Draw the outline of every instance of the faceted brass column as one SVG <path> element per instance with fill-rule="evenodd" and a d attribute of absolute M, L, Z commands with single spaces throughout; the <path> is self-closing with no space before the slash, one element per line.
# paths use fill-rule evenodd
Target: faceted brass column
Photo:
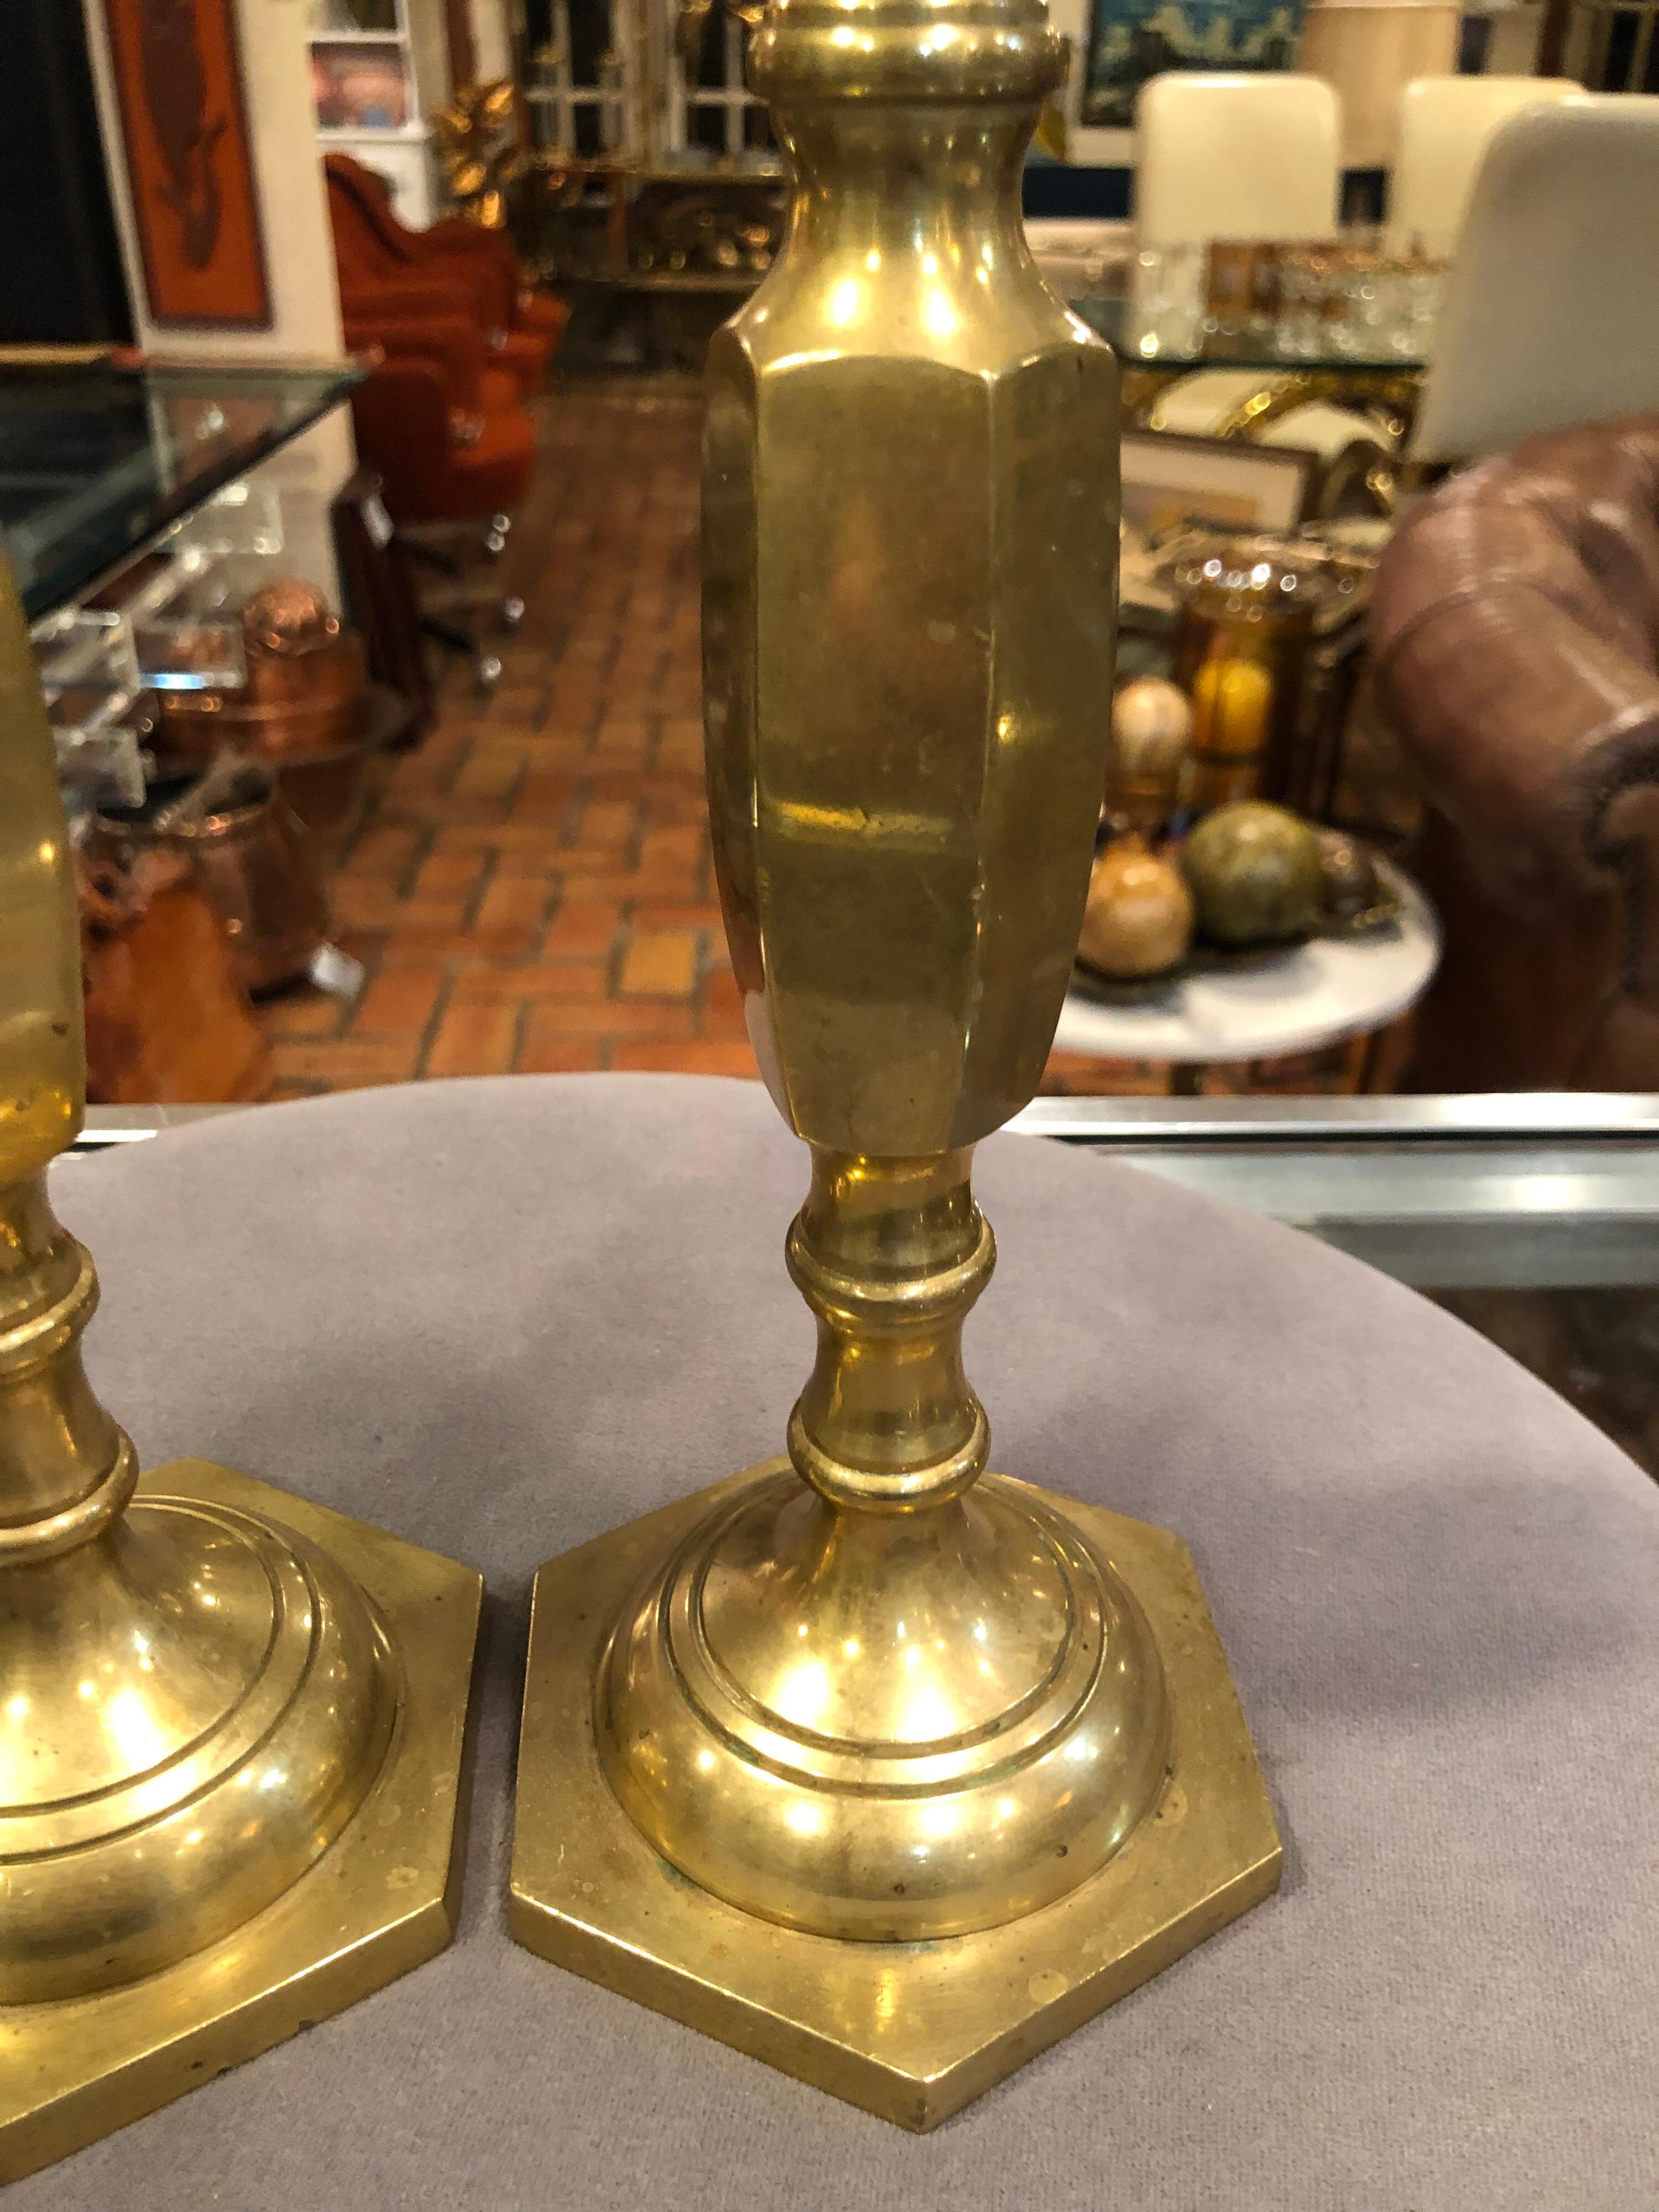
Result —
<path fill-rule="evenodd" d="M 1280 1861 L 1271 1811 L 1200 1590 L 1176 1538 L 987 1473 L 988 1421 L 963 1372 L 961 1326 L 991 1275 L 995 1248 L 969 1190 L 970 1149 L 1032 1096 L 1058 1019 L 1082 915 L 1101 793 L 1111 692 L 1117 515 L 1115 364 L 1045 289 L 1025 249 L 1018 205 L 1022 152 L 1060 58 L 1037 0 L 774 0 L 751 51 L 798 178 L 789 239 L 771 275 L 711 349 L 703 518 L 705 702 L 712 827 L 728 937 L 757 1058 L 780 1110 L 812 1150 L 811 1189 L 787 1239 L 788 1269 L 818 1321 L 818 1354 L 778 1460 L 544 1567 L 532 1622 L 512 1899 L 514 1931 L 532 1947 L 909 2126 L 927 2127 L 1270 1891 Z"/>
<path fill-rule="evenodd" d="M 987 1421 L 961 1370 L 960 1326 L 993 1265 L 991 1235 L 968 1194 L 966 1155 L 879 1162 L 817 1152 L 811 1194 L 789 1238 L 790 1270 L 820 1318 L 819 1363 L 789 1424 L 793 1474 L 772 1476 L 697 1530 L 664 1574 L 647 1578 L 611 1643 L 599 1694 L 599 1753 L 618 1798 L 659 1850 L 702 1886 L 753 1912 L 826 1936 L 910 1941 L 989 1927 L 1050 1902 L 1095 1873 L 1158 1797 L 1167 1768 L 1170 1729 L 1161 1662 L 1139 1605 L 1046 1503 L 980 1475 L 988 1447 Z"/>
<path fill-rule="evenodd" d="M 0 2181 L 26 2172 L 155 2106 L 414 1965 L 447 1940 L 463 1732 L 480 1596 L 478 1577 L 434 1556 L 203 1462 L 178 1462 L 140 1482 L 133 1446 L 88 1388 L 79 1344 L 98 1297 L 91 1258 L 52 1216 L 43 1171 L 80 1127 L 82 1097 L 79 948 L 62 811 L 27 636 L 9 576 L 0 573 Z"/>

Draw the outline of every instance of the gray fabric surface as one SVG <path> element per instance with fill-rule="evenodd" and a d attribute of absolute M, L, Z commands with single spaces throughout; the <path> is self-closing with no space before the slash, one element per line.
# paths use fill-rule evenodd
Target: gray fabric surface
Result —
<path fill-rule="evenodd" d="M 990 1408 L 998 1467 L 1181 1529 L 1197 1556 L 1279 1809 L 1288 1854 L 1282 1893 L 928 2137 L 914 2139 L 517 1950 L 503 1930 L 512 1753 L 530 1577 L 538 1559 L 776 1449 L 811 1337 L 781 1255 L 806 1163 L 757 1088 L 666 1077 L 434 1084 L 234 1115 L 55 1173 L 59 1211 L 94 1249 L 106 1287 L 89 1365 L 146 1460 L 198 1452 L 374 1519 L 483 1569 L 491 1592 L 491 1639 L 463 1932 L 454 1949 L 362 2005 L 8 2194 L 5 2212 L 50 2208 L 535 2207 L 1085 2212 L 1654 2212 L 1658 2201 L 1659 1498 L 1644 1476 L 1543 1388 L 1414 1295 L 1309 1241 L 1123 1169 L 1022 1138 L 984 1146 L 977 1179 L 1002 1261 L 969 1331 L 969 1370 Z"/>

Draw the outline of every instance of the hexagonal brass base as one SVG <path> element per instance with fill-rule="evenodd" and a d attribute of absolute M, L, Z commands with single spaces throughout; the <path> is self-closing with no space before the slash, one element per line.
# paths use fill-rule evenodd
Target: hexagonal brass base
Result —
<path fill-rule="evenodd" d="M 536 1583 L 519 1769 L 509 1924 L 518 1941 L 543 1955 L 900 2125 L 927 2130 L 1273 1892 L 1282 1852 L 1268 1798 L 1218 1639 L 1185 1545 L 1168 1532 L 1067 1499 L 1044 1497 L 1111 1559 L 1145 1608 L 1161 1650 L 1175 1711 L 1172 1775 L 1158 1808 L 1101 1873 L 1056 1904 L 992 1931 L 915 1945 L 836 1941 L 761 1922 L 699 1890 L 657 1856 L 622 1811 L 602 1774 L 592 1741 L 592 1683 L 605 1636 L 634 1578 L 724 1494 L 767 1470 L 759 1468 L 619 1528 L 541 1567 Z"/>
<path fill-rule="evenodd" d="M 385 1621 L 402 1667 L 404 1695 L 387 1762 L 355 1819 L 295 1887 L 231 1936 L 148 1978 L 86 1998 L 0 2008 L 0 2182 L 19 2178 L 124 2125 L 376 1990 L 445 1948 L 454 1931 L 465 1827 L 465 1739 L 482 1597 L 482 1579 L 473 1571 L 374 1528 L 202 1460 L 178 1460 L 143 1476 L 138 1493 L 222 1503 L 284 1524 L 326 1548 L 368 1590 Z"/>

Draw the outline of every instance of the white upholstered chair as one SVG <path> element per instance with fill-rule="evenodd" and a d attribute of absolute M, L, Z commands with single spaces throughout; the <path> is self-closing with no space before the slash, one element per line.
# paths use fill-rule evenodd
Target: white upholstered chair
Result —
<path fill-rule="evenodd" d="M 1141 245 L 1159 246 L 1206 240 L 1316 240 L 1335 234 L 1340 185 L 1340 109 L 1335 92 L 1319 78 L 1293 74 L 1176 73 L 1154 77 L 1141 89 L 1135 113 L 1135 218 Z"/>
<path fill-rule="evenodd" d="M 1405 86 L 1400 99 L 1389 189 L 1389 228 L 1392 239 L 1403 247 L 1418 240 L 1435 258 L 1450 258 L 1459 237 L 1480 165 L 1492 137 L 1510 117 L 1525 108 L 1584 96 L 1581 87 L 1570 79 L 1514 76 L 1442 76 L 1418 77 Z"/>
<path fill-rule="evenodd" d="M 1521 111 L 1497 130 L 1480 168 L 1449 277 L 1410 452 L 1419 461 L 1462 460 L 1507 448 L 1522 438 L 1659 410 L 1659 95 L 1587 96 Z"/>

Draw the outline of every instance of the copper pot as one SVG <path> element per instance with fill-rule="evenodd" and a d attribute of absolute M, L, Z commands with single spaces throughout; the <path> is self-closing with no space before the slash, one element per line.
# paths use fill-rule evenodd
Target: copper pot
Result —
<path fill-rule="evenodd" d="M 264 762 L 243 759 L 228 768 L 210 804 L 192 808 L 194 778 L 155 787 L 143 808 L 112 810 L 95 817 L 93 852 L 128 866 L 143 848 L 161 846 L 188 859 L 229 940 L 236 979 L 252 994 L 269 990 L 305 975 L 314 953 L 327 939 L 330 908 L 307 833 L 277 790 L 273 769 Z"/>
<path fill-rule="evenodd" d="M 281 798 L 311 836 L 327 846 L 353 823 L 368 772 L 374 757 L 398 744 L 410 726 L 410 711 L 401 696 L 383 684 L 367 684 L 347 724 L 345 741 L 309 754 L 289 753 L 266 761 L 275 773 Z M 159 764 L 161 776 L 177 780 L 201 775 L 203 763 L 186 757 L 163 755 Z"/>
<path fill-rule="evenodd" d="M 280 793 L 313 836 L 325 843 L 337 838 L 353 822 L 371 760 L 398 744 L 410 725 L 410 710 L 402 696 L 385 685 L 371 682 L 364 689 L 345 744 L 305 757 L 289 757 L 276 764 Z"/>
<path fill-rule="evenodd" d="M 161 742 L 167 752 L 184 762 L 204 762 L 231 746 L 279 763 L 337 750 L 351 741 L 367 673 L 362 641 L 331 611 L 320 592 L 301 579 L 279 579 L 253 594 L 243 609 L 241 621 L 247 670 L 246 684 L 233 689 L 171 692 L 162 696 L 160 712 Z"/>

